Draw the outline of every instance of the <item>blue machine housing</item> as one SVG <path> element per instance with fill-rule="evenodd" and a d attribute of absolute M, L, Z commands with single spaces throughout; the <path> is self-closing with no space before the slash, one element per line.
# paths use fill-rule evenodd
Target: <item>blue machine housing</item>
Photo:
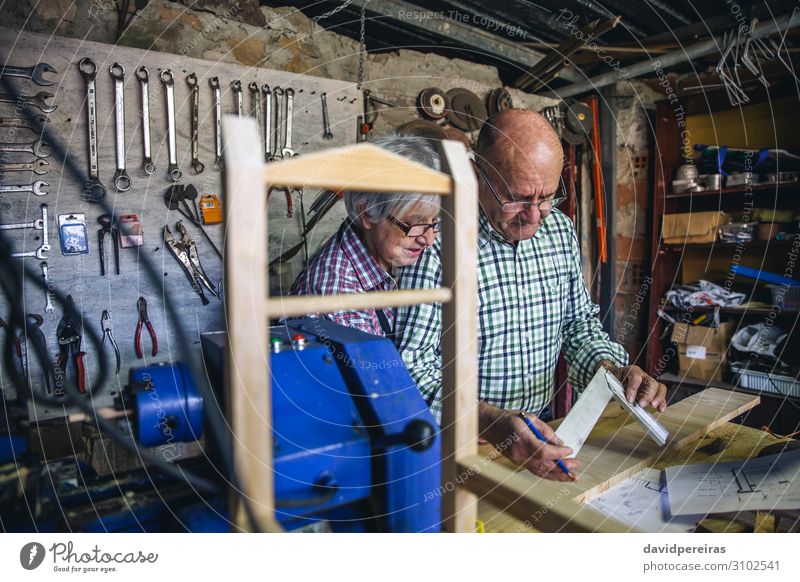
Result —
<path fill-rule="evenodd" d="M 337 325 L 325 319 L 309 319 L 291 321 L 271 329 L 275 348 L 271 359 L 276 507 L 276 518 L 287 530 L 298 529 L 320 520 L 326 520 L 334 531 L 434 532 L 440 530 L 440 439 L 435 421 L 391 340 Z"/>

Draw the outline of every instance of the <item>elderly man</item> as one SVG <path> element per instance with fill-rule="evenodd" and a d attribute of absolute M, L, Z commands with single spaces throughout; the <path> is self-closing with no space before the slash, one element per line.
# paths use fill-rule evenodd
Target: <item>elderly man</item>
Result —
<path fill-rule="evenodd" d="M 557 480 L 570 479 L 554 463 L 572 454 L 538 416 L 548 412 L 553 391 L 555 366 L 562 350 L 568 363 L 570 381 L 584 388 L 600 366 L 608 367 L 625 384 L 628 400 L 664 410 L 666 389 L 636 366 L 627 366 L 628 357 L 620 345 L 609 340 L 596 316 L 600 308 L 592 303 L 581 275 L 578 241 L 571 221 L 555 207 L 565 199 L 559 187 L 563 156 L 559 138 L 542 115 L 524 110 L 507 110 L 488 119 L 480 133 L 473 163 L 479 185 L 480 216 L 478 249 L 479 357 L 479 426 L 482 436 L 495 445 L 514 435 L 513 444 L 502 451 L 507 457 L 538 475 Z M 396 323 L 396 339 L 403 358 L 437 419 L 441 413 L 441 306 L 425 305 L 398 309 Z M 400 282 L 400 288 L 433 288 L 441 285 L 440 244 L 438 240 L 415 264 L 405 269 Z M 547 445 L 536 439 L 517 412 L 525 410 L 548 441 Z M 564 459 L 571 472 L 579 466 L 575 459 Z"/>

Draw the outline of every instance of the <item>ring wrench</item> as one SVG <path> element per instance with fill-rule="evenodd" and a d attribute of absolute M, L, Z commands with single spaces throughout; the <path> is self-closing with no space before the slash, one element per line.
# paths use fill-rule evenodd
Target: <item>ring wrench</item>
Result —
<path fill-rule="evenodd" d="M 215 76 L 209 79 L 209 84 L 213 91 L 214 95 L 214 117 L 215 149 L 215 159 L 213 167 L 217 170 L 221 169 L 223 165 L 222 150 L 221 121 L 221 93 L 220 89 L 219 78 Z"/>
<path fill-rule="evenodd" d="M 140 66 L 135 72 L 140 84 L 140 93 L 142 124 L 143 144 L 143 170 L 147 175 L 151 175 L 155 173 L 156 169 L 152 159 L 151 146 L 149 92 L 149 70 L 144 66 Z"/>
<path fill-rule="evenodd" d="M 55 309 L 52 303 L 50 295 L 50 286 L 48 269 L 48 265 L 46 261 L 42 261 L 40 264 L 42 271 L 42 277 L 46 296 L 46 300 L 45 313 L 51 313 L 55 311 Z"/>
<path fill-rule="evenodd" d="M 273 91 L 274 99 L 274 107 L 276 116 L 275 125 L 275 149 L 270 161 L 282 158 L 281 147 L 282 122 L 281 117 L 282 117 L 281 98 L 284 94 L 284 89 L 280 87 L 276 87 Z"/>
<path fill-rule="evenodd" d="M 196 74 L 192 72 L 186 78 L 186 82 L 191 90 L 191 157 L 192 155 L 191 165 L 195 174 L 203 173 L 204 166 L 199 159 L 199 88 Z"/>
<path fill-rule="evenodd" d="M 41 189 L 49 185 L 49 184 L 40 180 L 30 184 L 16 185 L 0 185 L 0 194 L 9 193 L 28 192 L 38 196 L 43 196 L 48 194 Z"/>
<path fill-rule="evenodd" d="M 37 65 L 29 67 L 0 66 L 0 76 L 28 78 L 36 84 L 40 86 L 51 86 L 55 84 L 55 81 L 48 80 L 43 77 L 45 73 L 57 73 L 56 69 L 46 63 L 38 63 Z"/>
<path fill-rule="evenodd" d="M 285 91 L 286 98 L 285 123 L 285 132 L 284 145 L 281 151 L 282 157 L 291 157 L 297 155 L 292 148 L 292 126 L 294 90 L 288 87 Z"/>
<path fill-rule="evenodd" d="M 231 83 L 231 88 L 234 93 L 235 102 L 237 115 L 241 118 L 244 114 L 243 96 L 241 84 L 241 80 L 236 80 Z"/>
<path fill-rule="evenodd" d="M 101 183 L 99 176 L 97 121 L 96 82 L 95 84 L 97 65 L 91 58 L 84 58 L 79 61 L 78 66 L 86 84 L 87 104 L 88 149 L 89 157 L 89 178 L 85 186 L 84 197 L 88 202 L 98 202 L 106 197 L 107 192 L 105 186 Z"/>
<path fill-rule="evenodd" d="M 30 163 L 6 163 L 4 164 L 0 163 L 0 172 L 21 171 L 32 171 L 37 174 L 41 175 L 47 173 L 45 166 L 49 165 L 48 161 L 44 159 L 39 159 Z"/>
<path fill-rule="evenodd" d="M 48 121 L 47 117 L 41 114 L 38 114 L 33 116 L 32 120 L 15 117 L 0 117 L 0 127 L 5 127 L 17 129 L 26 129 L 38 134 L 41 128 L 41 133 L 47 131 L 45 125 Z M 38 124 L 38 127 L 34 125 L 34 123 Z"/>
<path fill-rule="evenodd" d="M 262 109 L 261 92 L 256 82 L 251 82 L 248 86 L 252 99 L 252 112 L 255 118 L 259 134 L 259 142 L 263 154 L 264 136 L 264 131 L 262 119 Z"/>
<path fill-rule="evenodd" d="M 36 140 L 31 142 L 9 143 L 0 143 L 0 152 L 7 153 L 29 153 L 40 159 L 50 157 L 50 154 L 42 153 L 41 148 L 49 148 L 51 145 L 40 140 Z"/>
<path fill-rule="evenodd" d="M 49 243 L 47 225 L 48 227 L 47 208 L 47 204 L 43 203 L 40 207 L 41 211 L 41 218 L 28 223 L 23 223 L 0 225 L 0 230 L 6 230 L 25 229 L 32 228 L 38 230 L 42 230 L 42 242 L 39 248 L 35 251 L 11 253 L 11 256 L 16 258 L 31 257 L 35 257 L 42 260 L 47 258 L 47 254 L 51 249 Z"/>
<path fill-rule="evenodd" d="M 109 72 L 114 82 L 115 106 L 115 136 L 116 170 L 114 178 L 114 184 L 117 190 L 124 192 L 131 188 L 132 182 L 126 171 L 125 148 L 125 116 L 124 93 L 124 68 L 118 63 L 114 63 L 109 67 Z"/>
<path fill-rule="evenodd" d="M 23 103 L 27 105 L 33 105 L 40 109 L 43 113 L 51 113 L 57 109 L 57 105 L 49 105 L 44 101 L 55 96 L 53 94 L 46 92 L 40 92 L 34 95 L 16 95 L 0 94 L 0 101 L 14 104 Z"/>
<path fill-rule="evenodd" d="M 169 162 L 168 173 L 173 182 L 178 182 L 182 177 L 182 173 L 177 164 L 177 152 L 175 116 L 174 81 L 174 75 L 170 69 L 165 69 L 160 74 L 160 78 L 165 90 L 166 98 Z"/>
<path fill-rule="evenodd" d="M 262 88 L 264 100 L 264 147 L 265 161 L 269 162 L 274 159 L 272 149 L 272 136 L 273 132 L 272 123 L 272 92 L 268 84 L 264 84 Z"/>

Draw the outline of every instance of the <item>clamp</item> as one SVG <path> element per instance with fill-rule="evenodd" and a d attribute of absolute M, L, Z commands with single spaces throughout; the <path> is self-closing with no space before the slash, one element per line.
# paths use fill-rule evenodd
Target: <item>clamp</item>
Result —
<path fill-rule="evenodd" d="M 76 313 L 72 296 L 68 294 L 65 306 L 64 314 L 57 327 L 57 336 L 59 347 L 59 353 L 55 362 L 55 397 L 64 396 L 64 391 L 66 368 L 70 360 L 73 360 L 76 368 L 78 389 L 81 394 L 86 394 L 86 379 L 84 359 L 86 353 L 80 350 L 82 337 L 81 333 L 82 329 L 80 322 L 74 320 L 72 315 Z"/>
<path fill-rule="evenodd" d="M 179 241 L 175 240 L 167 224 L 164 228 L 164 240 L 167 247 L 179 263 L 190 282 L 194 290 L 202 300 L 203 306 L 210 302 L 204 293 L 203 286 L 214 296 L 220 298 L 218 292 L 210 282 L 200 262 L 199 255 L 196 244 L 189 236 L 182 222 L 178 221 L 175 228 L 183 236 Z"/>
<path fill-rule="evenodd" d="M 110 314 L 108 310 L 103 310 L 101 317 L 101 327 L 103 334 L 102 346 L 105 346 L 107 338 L 114 350 L 116 363 L 116 374 L 119 374 L 121 365 L 121 360 L 120 351 L 116 342 L 113 336 L 112 323 Z"/>
<path fill-rule="evenodd" d="M 135 351 L 137 358 L 143 359 L 143 352 L 141 344 L 141 337 L 143 327 L 147 328 L 151 341 L 152 346 L 151 355 L 156 357 L 158 350 L 158 342 L 156 334 L 148 316 L 146 299 L 140 296 L 137 302 L 137 308 L 139 316 L 135 333 Z"/>

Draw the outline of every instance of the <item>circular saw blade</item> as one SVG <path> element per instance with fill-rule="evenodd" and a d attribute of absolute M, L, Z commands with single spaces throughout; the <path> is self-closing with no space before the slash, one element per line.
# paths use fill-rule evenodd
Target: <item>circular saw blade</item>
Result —
<path fill-rule="evenodd" d="M 503 87 L 499 87 L 492 90 L 488 95 L 487 104 L 488 115 L 492 115 L 513 108 L 513 99 L 510 93 Z"/>
<path fill-rule="evenodd" d="M 447 101 L 445 93 L 441 89 L 434 87 L 430 87 L 421 91 L 418 96 L 417 101 L 418 108 L 422 116 L 432 120 L 436 120 L 443 119 L 447 114 Z"/>
<path fill-rule="evenodd" d="M 447 119 L 451 125 L 463 131 L 471 132 L 480 129 L 487 117 L 487 112 L 483 103 L 479 97 L 472 92 L 462 88 L 455 88 L 447 92 L 446 97 L 448 104 Z"/>

